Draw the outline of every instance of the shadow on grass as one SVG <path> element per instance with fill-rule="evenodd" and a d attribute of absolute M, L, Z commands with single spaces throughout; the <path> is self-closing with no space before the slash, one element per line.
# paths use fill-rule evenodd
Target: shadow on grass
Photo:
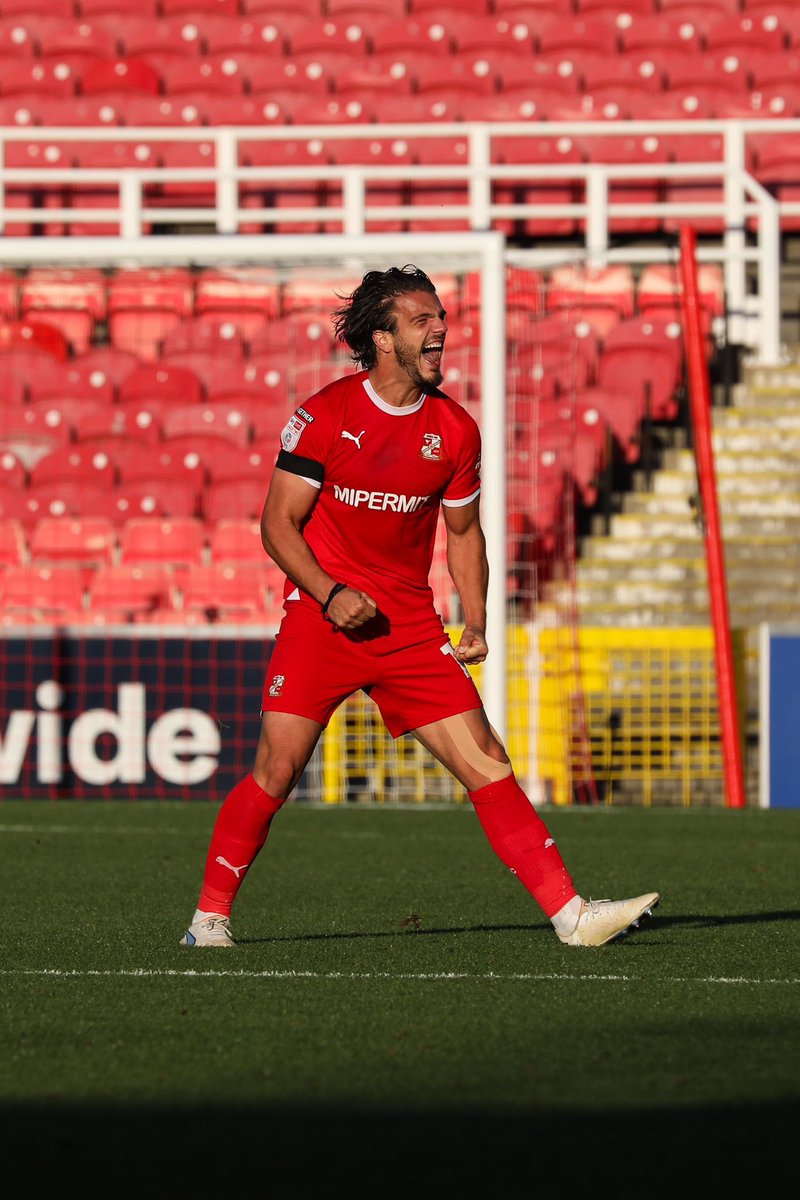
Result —
<path fill-rule="evenodd" d="M 549 1179 L 557 1182 L 557 1191 L 582 1186 L 599 1196 L 673 1196 L 706 1181 L 718 1196 L 729 1188 L 739 1194 L 749 1181 L 763 1194 L 789 1165 L 800 1109 L 796 1103 L 679 1111 L 537 1111 L 504 1115 L 496 1112 L 369 1112 L 314 1108 L 187 1111 L 114 1107 L 103 1109 L 50 1106 L 0 1108 L 0 1146 L 8 1179 L 16 1176 L 25 1192 L 52 1186 L 62 1192 L 74 1181 L 89 1195 L 162 1197 L 231 1196 L 231 1187 L 246 1186 L 250 1195 L 305 1197 L 329 1196 L 342 1187 L 349 1196 L 451 1196 L 464 1187 L 469 1195 L 515 1186 L 535 1196 Z"/>
<path fill-rule="evenodd" d="M 530 924 L 482 924 L 446 927 L 424 928 L 424 916 L 403 918 L 396 930 L 324 932 L 273 936 L 261 938 L 236 937 L 237 944 L 244 946 L 325 941 L 372 939 L 377 940 L 413 936 L 446 936 L 472 934 L 510 932 L 553 932 L 549 922 Z M 800 910 L 792 910 L 719 916 L 709 915 L 684 915 L 664 916 L 660 910 L 651 922 L 646 922 L 641 929 L 651 931 L 690 927 L 710 928 L 796 921 L 800 919 Z"/>

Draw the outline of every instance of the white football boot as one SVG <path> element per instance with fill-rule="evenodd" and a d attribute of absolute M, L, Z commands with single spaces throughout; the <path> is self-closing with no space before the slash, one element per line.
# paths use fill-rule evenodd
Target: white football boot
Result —
<path fill-rule="evenodd" d="M 193 922 L 186 931 L 184 936 L 179 944 L 191 947 L 232 947 L 236 945 L 231 936 L 230 927 L 230 920 L 228 916 L 216 913 L 208 913 L 200 914 L 196 913 Z"/>
<path fill-rule="evenodd" d="M 567 935 L 558 935 L 563 944 L 573 946 L 601 946 L 618 939 L 634 928 L 638 928 L 640 920 L 651 915 L 660 900 L 659 893 L 654 892 L 619 901 L 606 899 L 597 901 L 589 900 L 572 933 Z"/>

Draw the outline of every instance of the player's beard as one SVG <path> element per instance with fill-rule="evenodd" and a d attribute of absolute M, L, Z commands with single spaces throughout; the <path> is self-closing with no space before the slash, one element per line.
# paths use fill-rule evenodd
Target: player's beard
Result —
<path fill-rule="evenodd" d="M 413 385 L 423 390 L 428 390 L 432 387 L 437 389 L 443 381 L 443 372 L 437 367 L 430 376 L 423 375 L 420 366 L 421 352 L 412 349 L 402 341 L 395 340 L 395 353 L 398 364 L 405 371 Z"/>

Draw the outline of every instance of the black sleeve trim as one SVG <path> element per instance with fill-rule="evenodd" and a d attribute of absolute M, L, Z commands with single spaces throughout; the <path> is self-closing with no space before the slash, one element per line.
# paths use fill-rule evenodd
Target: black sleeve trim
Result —
<path fill-rule="evenodd" d="M 324 472 L 323 465 L 316 460 L 285 451 L 281 449 L 278 454 L 276 464 L 277 468 L 284 470 L 297 475 L 312 479 L 321 484 L 324 480 Z"/>

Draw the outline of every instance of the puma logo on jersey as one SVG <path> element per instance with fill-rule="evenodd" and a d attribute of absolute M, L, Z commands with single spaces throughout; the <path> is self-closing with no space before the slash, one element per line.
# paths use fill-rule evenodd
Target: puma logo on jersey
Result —
<path fill-rule="evenodd" d="M 361 449 L 360 439 L 363 437 L 365 430 L 362 430 L 357 436 L 345 430 L 341 431 L 341 437 L 344 439 L 353 441 L 359 450 Z"/>
<path fill-rule="evenodd" d="M 218 856 L 215 860 L 216 863 L 229 869 L 233 872 L 237 879 L 240 878 L 242 872 L 247 869 L 249 864 L 244 864 L 238 867 L 232 865 L 227 859 L 222 856 Z"/>

